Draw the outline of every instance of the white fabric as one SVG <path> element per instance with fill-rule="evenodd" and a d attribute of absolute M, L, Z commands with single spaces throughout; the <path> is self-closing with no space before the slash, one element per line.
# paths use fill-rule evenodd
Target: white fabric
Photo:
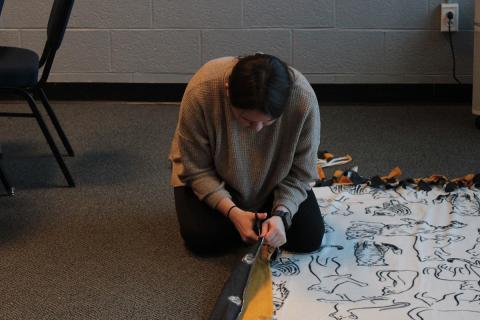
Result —
<path fill-rule="evenodd" d="M 314 188 L 327 228 L 322 248 L 319 252 L 301 255 L 284 252 L 271 266 L 273 278 L 273 292 L 276 311 L 275 319 L 382 319 L 395 320 L 400 319 L 471 320 L 480 318 L 480 190 L 461 188 L 449 194 L 438 188 L 428 192 L 402 188 L 384 191 L 363 186 L 337 186 Z"/>
<path fill-rule="evenodd" d="M 317 161 L 317 165 L 319 165 L 323 168 L 328 167 L 340 165 L 348 163 L 352 161 L 352 157 L 351 156 L 347 154 L 346 156 L 329 159 L 318 159 Z"/>

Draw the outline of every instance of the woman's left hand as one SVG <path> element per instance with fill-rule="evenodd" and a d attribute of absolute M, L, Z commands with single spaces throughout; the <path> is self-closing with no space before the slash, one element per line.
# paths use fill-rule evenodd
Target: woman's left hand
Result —
<path fill-rule="evenodd" d="M 281 246 L 286 243 L 287 239 L 286 238 L 286 234 L 283 222 L 281 218 L 277 216 L 273 216 L 262 223 L 262 232 L 261 236 L 263 236 L 265 240 L 266 244 L 270 245 L 271 247 L 275 247 L 277 248 Z"/>

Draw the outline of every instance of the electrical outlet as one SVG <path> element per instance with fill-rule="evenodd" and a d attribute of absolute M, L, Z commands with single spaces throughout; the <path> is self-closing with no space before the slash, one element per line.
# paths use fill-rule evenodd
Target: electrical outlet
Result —
<path fill-rule="evenodd" d="M 443 3 L 445 4 L 441 4 L 441 32 L 448 32 L 449 30 L 449 22 L 451 23 L 450 26 L 450 31 L 454 32 L 459 30 L 459 7 L 458 3 Z M 450 11 L 453 15 L 453 19 L 449 20 L 447 16 L 447 15 Z"/>

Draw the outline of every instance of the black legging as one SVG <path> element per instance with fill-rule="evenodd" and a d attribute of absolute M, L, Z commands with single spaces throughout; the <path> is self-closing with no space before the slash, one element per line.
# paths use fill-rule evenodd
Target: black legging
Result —
<path fill-rule="evenodd" d="M 175 187 L 174 192 L 175 202 L 178 220 L 180 225 L 180 233 L 187 247 L 194 252 L 200 254 L 218 254 L 223 253 L 236 246 L 240 246 L 242 242 L 240 235 L 231 221 L 219 212 L 198 199 L 190 187 Z M 298 211 L 293 217 L 291 227 L 286 231 L 287 243 L 282 247 L 287 250 L 297 252 L 311 252 L 319 249 L 325 231 L 323 219 L 314 193 L 308 190 L 306 200 L 300 204 Z M 258 212 L 270 212 L 272 208 L 273 197 L 270 197 L 265 206 Z"/>

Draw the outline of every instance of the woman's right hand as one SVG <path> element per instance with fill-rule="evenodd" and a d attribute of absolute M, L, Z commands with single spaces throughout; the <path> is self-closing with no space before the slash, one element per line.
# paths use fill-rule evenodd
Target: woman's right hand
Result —
<path fill-rule="evenodd" d="M 231 211 L 229 217 L 236 228 L 240 235 L 242 240 L 247 243 L 251 244 L 257 241 L 259 237 L 254 230 L 254 225 L 257 217 L 261 220 L 265 220 L 267 217 L 267 213 L 257 213 L 243 210 L 237 207 Z"/>

